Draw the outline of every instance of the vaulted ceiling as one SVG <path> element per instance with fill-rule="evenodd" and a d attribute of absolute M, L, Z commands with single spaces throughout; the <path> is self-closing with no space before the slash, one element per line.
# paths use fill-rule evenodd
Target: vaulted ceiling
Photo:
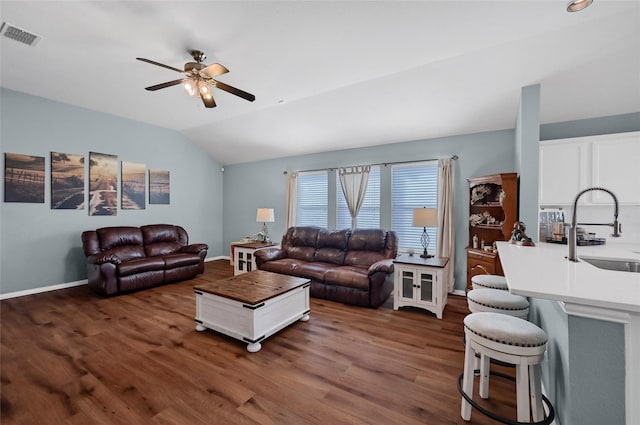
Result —
<path fill-rule="evenodd" d="M 224 165 L 271 158 L 501 129 L 514 127 L 521 87 L 541 83 L 541 122 L 548 123 L 640 111 L 640 2 L 595 0 L 592 6 L 579 13 L 567 13 L 564 0 L 444 1 L 179 1 L 0 1 L 0 19 L 42 37 L 33 48 L 1 36 L 0 82 L 2 87 L 180 131 Z M 190 59 L 189 50 L 202 49 L 208 57 L 203 63 L 221 63 L 231 71 L 217 79 L 256 95 L 254 103 L 215 89 L 216 108 L 206 110 L 199 101 L 189 97 L 179 85 L 154 92 L 145 91 L 143 87 L 180 78 L 177 72 L 134 60 L 140 56 L 179 68 Z"/>

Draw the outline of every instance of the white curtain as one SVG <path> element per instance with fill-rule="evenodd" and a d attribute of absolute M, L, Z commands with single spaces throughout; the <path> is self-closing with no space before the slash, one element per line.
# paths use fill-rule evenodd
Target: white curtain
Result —
<path fill-rule="evenodd" d="M 339 168 L 339 173 L 341 185 L 350 214 L 352 218 L 352 228 L 357 228 L 357 216 L 365 197 L 367 188 L 370 169 L 370 165 L 362 166 L 343 168 Z"/>
<path fill-rule="evenodd" d="M 298 172 L 292 172 L 287 175 L 286 203 L 285 230 L 291 227 L 296 225 L 297 199 L 297 184 Z"/>
<path fill-rule="evenodd" d="M 445 278 L 449 292 L 454 291 L 455 253 L 454 200 L 454 171 L 452 159 L 438 159 L 438 206 L 439 204 L 438 219 L 439 223 L 438 228 L 436 255 L 439 257 L 445 257 L 449 258 L 449 274 Z"/>

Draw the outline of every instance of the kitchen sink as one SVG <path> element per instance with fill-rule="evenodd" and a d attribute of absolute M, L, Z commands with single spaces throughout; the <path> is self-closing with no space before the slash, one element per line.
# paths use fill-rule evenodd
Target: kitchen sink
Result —
<path fill-rule="evenodd" d="M 640 261 L 636 260 L 628 259 L 604 258 L 589 257 L 585 257 L 581 256 L 580 259 L 598 268 L 607 270 L 640 273 Z"/>

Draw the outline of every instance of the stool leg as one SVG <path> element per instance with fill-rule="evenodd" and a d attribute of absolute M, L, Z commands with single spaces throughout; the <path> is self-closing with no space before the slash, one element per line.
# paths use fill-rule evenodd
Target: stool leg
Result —
<path fill-rule="evenodd" d="M 541 390 L 541 368 L 540 364 L 537 364 L 529 366 L 529 374 L 531 398 L 531 406 L 533 421 L 536 422 L 542 421 L 544 417 L 544 412 L 542 403 Z"/>
<path fill-rule="evenodd" d="M 463 392 L 471 398 L 473 397 L 473 390 L 474 372 L 473 367 L 475 359 L 475 352 L 471 347 L 471 342 L 468 338 L 465 349 L 465 359 L 463 375 Z M 469 421 L 471 417 L 471 405 L 462 396 L 461 411 L 462 420 Z"/>
<path fill-rule="evenodd" d="M 528 365 L 518 364 L 516 366 L 516 386 L 517 408 L 517 422 L 530 422 L 529 393 L 529 386 Z"/>
<path fill-rule="evenodd" d="M 486 399 L 489 397 L 489 387 L 490 365 L 490 357 L 482 353 L 480 361 L 480 380 L 479 393 L 481 398 Z"/>

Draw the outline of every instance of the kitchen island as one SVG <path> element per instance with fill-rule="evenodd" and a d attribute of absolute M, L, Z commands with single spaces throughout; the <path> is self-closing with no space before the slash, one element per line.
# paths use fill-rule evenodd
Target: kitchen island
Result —
<path fill-rule="evenodd" d="M 498 249 L 510 292 L 529 297 L 532 305 L 531 320 L 542 327 L 549 336 L 548 356 L 545 367 L 545 386 L 556 401 L 562 424 L 615 423 L 640 424 L 640 363 L 640 273 L 604 270 L 583 261 L 575 263 L 567 260 L 568 246 L 542 243 L 534 247 L 522 246 L 498 241 Z M 612 244 L 607 246 L 580 246 L 576 249 L 579 257 L 627 259 L 640 262 L 640 245 Z"/>

